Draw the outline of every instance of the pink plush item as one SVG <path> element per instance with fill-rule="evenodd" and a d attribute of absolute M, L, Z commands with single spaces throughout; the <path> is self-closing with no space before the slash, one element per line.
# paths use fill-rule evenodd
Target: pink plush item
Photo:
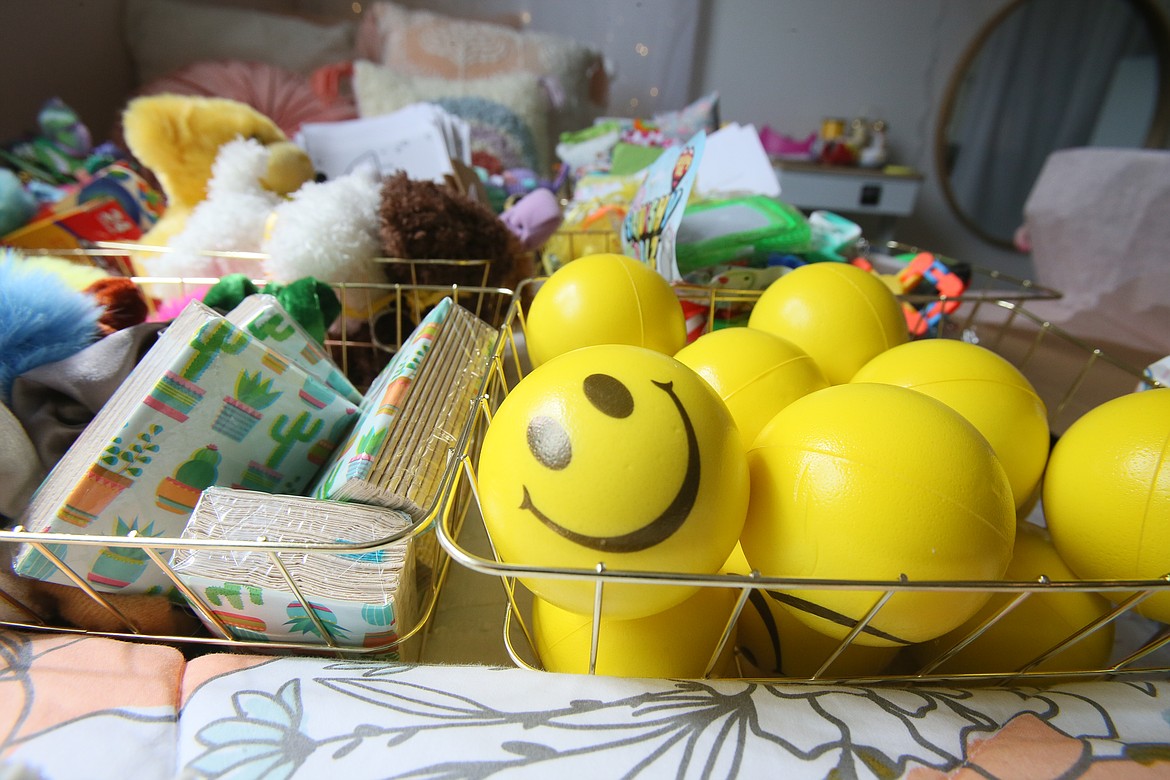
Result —
<path fill-rule="evenodd" d="M 299 74 L 267 63 L 232 60 L 217 60 L 192 63 L 147 84 L 139 91 L 140 95 L 167 93 L 228 98 L 250 105 L 273 120 L 288 137 L 292 138 L 303 123 L 336 121 L 357 118 L 357 111 L 352 99 L 336 92 L 327 98 L 315 90 L 311 76 Z"/>
<path fill-rule="evenodd" d="M 178 297 L 166 299 L 158 303 L 154 310 L 147 318 L 147 322 L 169 322 L 178 316 L 190 301 L 195 300 L 202 301 L 210 287 L 206 285 L 189 287 L 186 294 Z"/>

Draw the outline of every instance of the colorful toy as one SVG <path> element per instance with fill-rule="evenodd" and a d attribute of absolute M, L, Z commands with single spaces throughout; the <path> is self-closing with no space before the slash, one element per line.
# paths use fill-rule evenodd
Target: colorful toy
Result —
<path fill-rule="evenodd" d="M 815 361 L 792 342 L 764 331 L 743 327 L 733 327 L 706 333 L 677 353 L 676 359 L 693 369 L 713 387 L 726 404 L 741 433 L 745 446 L 750 447 L 762 427 L 779 411 L 797 398 L 828 386 L 827 381 Z"/>
<path fill-rule="evenodd" d="M 1046 406 L 1026 377 L 1006 359 L 985 347 L 953 339 L 934 338 L 909 342 L 892 348 L 874 357 L 854 375 L 852 382 L 875 382 L 897 385 L 919 391 L 946 404 L 961 414 L 987 438 L 1007 472 L 1017 507 L 1022 507 L 1034 493 L 1047 462 L 1050 440 Z"/>
<path fill-rule="evenodd" d="M 738 592 L 734 588 L 704 587 L 678 605 L 645 617 L 627 620 L 601 619 L 595 674 L 620 677 L 697 679 L 703 676 L 731 615 Z M 534 598 L 532 612 L 533 632 L 541 663 L 547 671 L 582 674 L 588 673 L 593 617 L 565 610 L 539 598 Z M 717 676 L 728 676 L 733 670 L 735 638 L 733 633 L 724 647 L 713 670 Z"/>
<path fill-rule="evenodd" d="M 859 368 L 876 355 L 909 339 L 909 335 L 899 302 L 892 292 L 874 275 L 848 264 L 821 262 L 801 266 L 782 276 L 770 285 L 758 299 L 749 319 L 749 326 L 789 339 L 815 359 L 830 383 L 837 384 L 848 382 Z"/>
<path fill-rule="evenodd" d="M 1041 499 L 1047 524 L 1058 552 L 1080 579 L 1160 578 L 1170 572 L 1170 479 L 1170 388 L 1160 388 L 1123 395 L 1097 406 L 1073 422 L 1056 443 L 1049 459 Z M 1158 594 L 1142 602 L 1136 609 L 1143 615 L 1162 622 L 1170 622 L 1170 594 Z"/>
<path fill-rule="evenodd" d="M 935 255 L 927 252 L 921 252 L 911 258 L 904 267 L 894 276 L 899 292 L 939 296 L 947 299 L 931 301 L 916 307 L 908 302 L 903 303 L 909 331 L 914 336 L 922 336 L 934 332 L 944 317 L 954 312 L 962 301 L 958 299 L 967 289 L 969 278 L 969 268 L 965 276 L 949 267 Z"/>
<path fill-rule="evenodd" d="M 283 144 L 284 152 L 271 158 L 283 161 L 279 167 L 273 166 L 264 176 L 266 189 L 283 195 L 294 191 L 316 174 L 306 154 L 297 150 L 271 120 L 247 104 L 229 99 L 167 94 L 137 97 L 128 103 L 122 118 L 126 146 L 133 156 L 157 178 L 166 200 L 166 208 L 161 218 L 140 240 L 145 245 L 164 245 L 181 230 L 194 207 L 207 197 L 212 168 L 221 145 L 238 137 L 251 138 L 264 145 Z M 148 258 L 142 261 L 144 275 L 151 275 Z"/>
<path fill-rule="evenodd" d="M 673 289 L 654 269 L 621 254 L 598 254 L 580 258 L 559 269 L 536 292 L 526 318 L 526 336 L 529 355 L 536 367 L 560 354 L 584 346 L 607 344 L 624 344 L 648 348 L 671 356 L 685 344 L 686 334 L 683 313 Z"/>
<path fill-rule="evenodd" d="M 1010 558 L 1015 530 L 1014 503 L 1005 471 L 983 436 L 958 413 L 933 398 L 905 388 L 879 384 L 845 384 L 814 392 L 787 405 L 763 428 L 748 455 L 751 477 L 751 496 L 741 544 L 748 563 L 766 576 L 898 581 L 903 575 L 911 580 L 999 580 Z M 960 625 L 986 603 L 987 592 L 916 592 L 896 593 L 855 639 L 856 644 L 879 646 L 903 646 L 931 639 Z M 876 604 L 881 592 L 858 590 L 798 590 L 771 594 L 805 624 L 831 637 L 841 639 Z"/>
<path fill-rule="evenodd" d="M 0 251 L 0 402 L 7 405 L 10 401 L 12 382 L 17 376 L 35 367 L 63 359 L 79 352 L 99 337 L 98 322 L 103 310 L 92 297 L 71 287 L 65 280 L 43 267 L 25 267 L 22 256 L 14 250 L 6 248 Z"/>
<path fill-rule="evenodd" d="M 556 232 L 563 220 L 560 202 L 551 190 L 544 188 L 536 188 L 522 197 L 513 205 L 503 211 L 499 217 L 509 229 L 517 236 L 525 250 L 537 250 Z"/>
<path fill-rule="evenodd" d="M 38 207 L 37 201 L 25 188 L 17 175 L 7 168 L 0 168 L 0 235 L 4 235 L 21 227 L 28 223 L 37 211 Z"/>
<path fill-rule="evenodd" d="M 703 379 L 677 360 L 650 349 L 627 345 L 601 345 L 580 348 L 544 363 L 522 379 L 500 405 L 484 437 L 478 478 L 484 522 L 500 559 L 510 564 L 571 567 L 590 571 L 602 562 L 608 569 L 670 572 L 715 573 L 740 537 L 747 500 L 748 475 L 744 447 L 728 409 Z M 669 585 L 653 586 L 623 583 L 606 585 L 602 614 L 619 619 L 643 617 L 680 603 L 694 592 L 691 588 Z M 594 582 L 531 577 L 522 580 L 534 593 L 564 609 L 589 614 L 593 609 Z"/>
<path fill-rule="evenodd" d="M 1109 611 L 1112 605 L 1101 594 L 1082 591 L 1054 591 L 1046 594 L 1033 594 L 960 651 L 935 668 L 936 673 L 1000 673 L 1018 670 Z M 1078 579 L 1058 554 L 1047 531 L 1031 522 L 1018 525 L 1012 558 L 1004 577 L 1008 581 L 1037 582 L 1042 575 L 1053 581 L 1072 581 Z M 1035 671 L 1067 671 L 1102 668 L 1108 662 L 1113 646 L 1115 624 L 1109 623 L 1035 667 Z M 956 645 L 996 612 L 1012 601 L 1017 593 L 995 593 L 983 609 L 962 626 L 948 634 L 914 649 L 914 655 L 922 662 L 928 662 Z"/>
<path fill-rule="evenodd" d="M 737 645 L 741 671 L 745 677 L 812 677 L 841 643 L 814 630 L 797 619 L 765 590 L 755 589 L 751 593 L 736 623 Z M 889 666 L 900 651 L 898 647 L 872 647 L 850 643 L 826 671 L 826 675 L 855 677 L 877 675 Z M 751 570 L 738 544 L 723 568 L 724 572 L 740 575 L 750 574 Z"/>

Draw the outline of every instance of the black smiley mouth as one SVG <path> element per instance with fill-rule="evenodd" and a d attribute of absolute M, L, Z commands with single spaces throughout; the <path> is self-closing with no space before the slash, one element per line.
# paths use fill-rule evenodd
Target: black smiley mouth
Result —
<path fill-rule="evenodd" d="M 680 528 L 692 511 L 698 494 L 701 470 L 699 447 L 693 424 L 685 408 L 673 389 L 673 382 L 650 381 L 667 394 L 677 409 L 685 429 L 687 442 L 687 466 L 679 489 L 670 503 L 658 516 L 641 527 L 627 533 L 613 536 L 594 536 L 580 533 L 564 527 L 542 512 L 534 503 L 527 486 L 522 486 L 523 498 L 520 509 L 530 511 L 542 524 L 568 540 L 594 550 L 624 553 L 637 552 L 653 547 L 670 537 Z M 567 465 L 570 456 L 567 437 L 557 437 L 553 444 L 538 452 L 539 444 L 534 445 L 530 429 L 530 445 L 539 460 L 550 468 L 559 469 Z M 602 375 L 594 375 L 588 379 L 604 377 L 607 390 L 612 390 L 615 383 L 625 395 L 617 393 L 623 400 L 629 393 L 616 379 Z M 632 411 L 632 402 L 620 405 L 623 413 L 610 415 L 624 417 Z M 590 400 L 599 405 L 591 395 Z M 587 379 L 587 397 L 589 388 Z"/>

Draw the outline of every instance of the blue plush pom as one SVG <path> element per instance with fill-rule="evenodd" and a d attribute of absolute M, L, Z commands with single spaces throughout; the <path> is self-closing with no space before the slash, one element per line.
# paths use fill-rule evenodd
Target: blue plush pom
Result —
<path fill-rule="evenodd" d="M 98 337 L 97 323 L 102 313 L 101 306 L 91 297 L 75 290 L 54 274 L 38 269 L 23 269 L 20 254 L 10 249 L 0 250 L 0 399 L 6 404 L 10 403 L 12 383 L 15 377 L 35 367 L 71 356 L 90 344 Z"/>

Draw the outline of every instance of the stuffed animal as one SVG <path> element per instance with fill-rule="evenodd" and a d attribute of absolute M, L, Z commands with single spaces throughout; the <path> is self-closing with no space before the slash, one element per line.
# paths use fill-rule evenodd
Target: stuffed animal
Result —
<path fill-rule="evenodd" d="M 376 261 L 381 251 L 378 219 L 381 200 L 381 178 L 372 166 L 360 166 L 351 172 L 326 181 L 307 183 L 274 209 L 262 250 L 267 256 L 264 262 L 265 276 L 277 282 L 288 283 L 310 276 L 320 281 L 333 283 L 384 284 L 388 281 L 383 264 Z M 378 296 L 370 294 L 368 289 L 345 289 L 342 300 L 346 318 L 367 320 L 370 311 L 376 309 Z"/>
<path fill-rule="evenodd" d="M 284 144 L 267 146 L 251 138 L 237 138 L 221 145 L 215 158 L 205 198 L 193 207 L 181 230 L 167 241 L 171 251 L 149 260 L 152 275 L 168 277 L 221 277 L 236 273 L 246 274 L 250 278 L 261 278 L 263 271 L 259 260 L 208 254 L 212 252 L 239 253 L 256 253 L 260 251 L 266 224 L 272 212 L 283 200 L 282 195 L 267 188 L 263 182 L 271 164 L 274 151 L 285 148 Z"/>
<path fill-rule="evenodd" d="M 525 251 L 518 238 L 490 208 L 450 188 L 432 182 L 409 179 L 405 173 L 400 172 L 385 178 L 382 188 L 379 221 L 383 252 L 387 257 L 414 260 L 489 260 L 486 286 L 514 289 L 521 280 L 532 275 L 534 264 L 532 254 Z M 482 267 L 426 263 L 394 264 L 386 264 L 386 272 L 392 281 L 407 284 L 449 284 L 478 285 L 485 284 Z"/>
<path fill-rule="evenodd" d="M 98 321 L 103 311 L 92 297 L 74 289 L 53 273 L 40 268 L 26 268 L 20 253 L 8 248 L 0 250 L 0 402 L 9 403 L 12 382 L 16 376 L 37 366 L 63 359 L 83 349 L 99 337 Z"/>
<path fill-rule="evenodd" d="M 260 180 L 266 189 L 281 196 L 291 193 L 315 175 L 311 162 L 303 151 L 291 143 L 273 121 L 245 103 L 224 98 L 160 94 L 135 98 L 127 105 L 122 118 L 124 136 L 128 151 L 158 179 L 167 204 L 162 217 L 139 241 L 144 245 L 165 245 L 181 231 L 195 206 L 206 198 L 215 160 L 222 145 L 237 138 L 249 138 L 270 147 L 269 166 Z M 141 275 L 153 275 L 150 257 L 136 257 Z"/>

